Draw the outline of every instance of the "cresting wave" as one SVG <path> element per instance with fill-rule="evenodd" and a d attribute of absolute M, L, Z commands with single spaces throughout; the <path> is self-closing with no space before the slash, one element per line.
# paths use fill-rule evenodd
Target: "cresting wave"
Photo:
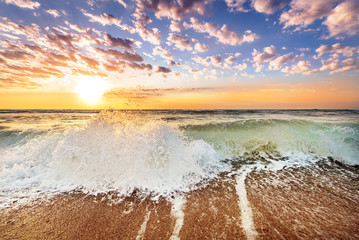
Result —
<path fill-rule="evenodd" d="M 221 162 L 217 152 L 208 144 L 202 140 L 190 140 L 179 130 L 162 121 L 145 122 L 132 116 L 104 112 L 92 120 L 84 127 L 76 129 L 68 129 L 62 132 L 51 131 L 37 135 L 29 132 L 27 136 L 19 136 L 24 133 L 18 133 L 19 139 L 10 140 L 1 155 L 0 187 L 3 194 L 20 192 L 25 189 L 31 193 L 56 193 L 77 190 L 93 194 L 112 191 L 122 195 L 130 195 L 137 189 L 142 194 L 151 194 L 155 197 L 161 196 L 168 197 L 177 191 L 187 192 L 193 189 L 204 179 L 209 179 L 217 176 L 219 172 L 228 170 L 228 166 Z M 7 138 L 13 138 L 12 133 Z"/>
<path fill-rule="evenodd" d="M 118 196 L 128 196 L 135 192 L 141 196 L 151 196 L 155 200 L 161 197 L 170 198 L 177 194 L 191 191 L 205 185 L 206 181 L 217 178 L 223 173 L 236 174 L 240 168 L 256 166 L 263 169 L 276 170 L 288 166 L 313 164 L 320 159 L 330 156 L 347 164 L 358 165 L 359 147 L 358 131 L 359 127 L 358 123 L 319 123 L 304 119 L 248 119 L 223 122 L 220 114 L 215 115 L 216 122 L 202 123 L 193 115 L 175 116 L 169 122 L 160 119 L 170 119 L 166 116 L 158 117 L 155 112 L 131 113 L 115 111 L 103 111 L 84 124 L 66 125 L 66 121 L 52 123 L 58 117 L 49 117 L 51 124 L 47 123 L 46 127 L 19 129 L 21 130 L 3 128 L 0 134 L 0 205 L 5 206 L 15 199 L 19 201 L 25 197 L 35 197 L 73 191 L 79 191 L 92 194 L 115 192 Z M 187 123 L 183 124 L 183 119 L 187 118 Z"/>

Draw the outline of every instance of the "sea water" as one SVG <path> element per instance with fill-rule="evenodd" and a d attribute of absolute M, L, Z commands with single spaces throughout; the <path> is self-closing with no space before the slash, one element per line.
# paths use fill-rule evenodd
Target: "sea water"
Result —
<path fill-rule="evenodd" d="M 93 195 L 111 193 L 119 198 L 136 193 L 140 197 L 178 199 L 183 203 L 187 193 L 204 187 L 211 181 L 225 181 L 229 176 L 235 179 L 243 219 L 247 218 L 247 236 L 254 236 L 250 211 L 244 211 L 248 204 L 245 182 L 248 174 L 257 174 L 262 171 L 269 173 L 268 179 L 276 184 L 289 184 L 275 177 L 278 171 L 300 169 L 315 174 L 319 165 L 327 165 L 339 169 L 335 174 L 358 174 L 344 169 L 359 166 L 359 111 L 355 110 L 224 110 L 202 111 L 176 110 L 99 110 L 88 111 L 66 110 L 0 110 L 0 208 L 11 207 L 15 204 L 27 204 L 37 199 L 50 198 L 58 194 L 76 192 Z"/>

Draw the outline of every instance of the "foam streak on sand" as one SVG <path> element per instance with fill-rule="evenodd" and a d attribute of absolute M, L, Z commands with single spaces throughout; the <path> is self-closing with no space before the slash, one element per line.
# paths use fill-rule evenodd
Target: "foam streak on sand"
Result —
<path fill-rule="evenodd" d="M 149 209 L 146 209 L 147 213 L 145 217 L 144 221 L 141 226 L 140 230 L 138 231 L 138 235 L 136 236 L 136 240 L 139 240 L 144 239 L 144 234 L 146 230 L 147 224 L 149 220 L 151 213 L 151 211 L 147 210 Z"/>
<path fill-rule="evenodd" d="M 184 217 L 183 207 L 186 202 L 187 201 L 183 198 L 176 198 L 173 202 L 172 210 L 171 211 L 171 215 L 176 218 L 175 226 L 174 229 L 170 238 L 170 240 L 176 240 L 180 239 L 179 236 L 180 231 L 183 225 Z"/>
<path fill-rule="evenodd" d="M 239 198 L 239 200 L 238 204 L 240 209 L 241 209 L 242 227 L 244 229 L 246 236 L 248 240 L 252 240 L 256 238 L 257 234 L 257 233 L 254 226 L 252 210 L 250 206 L 250 204 L 247 198 L 247 195 L 245 181 L 246 178 L 248 173 L 252 171 L 252 168 L 247 168 L 236 177 L 236 191 Z"/>

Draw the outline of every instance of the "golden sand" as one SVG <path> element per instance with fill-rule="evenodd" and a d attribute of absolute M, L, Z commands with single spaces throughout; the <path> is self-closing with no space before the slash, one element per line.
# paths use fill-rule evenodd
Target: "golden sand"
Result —
<path fill-rule="evenodd" d="M 214 181 L 203 189 L 194 191 L 185 195 L 185 201 L 182 207 L 183 217 L 183 224 L 177 225 L 179 232 L 178 236 L 172 236 L 178 219 L 172 213 L 172 203 L 163 199 L 156 202 L 152 201 L 148 198 L 140 200 L 137 196 L 127 197 L 118 203 L 114 204 L 103 195 L 95 197 L 82 194 L 64 194 L 56 196 L 51 202 L 36 202 L 32 205 L 0 211 L 0 239 L 171 239 L 178 237 L 182 239 L 246 239 L 242 226 L 241 217 L 235 185 L 235 177 L 218 181 Z M 249 174 L 246 180 L 247 197 L 253 212 L 253 220 L 258 239 L 359 239 L 359 181 L 356 174 L 340 177 L 336 174 L 331 174 L 331 169 L 313 170 L 309 173 L 304 169 L 279 171 L 275 173 L 258 171 Z"/>

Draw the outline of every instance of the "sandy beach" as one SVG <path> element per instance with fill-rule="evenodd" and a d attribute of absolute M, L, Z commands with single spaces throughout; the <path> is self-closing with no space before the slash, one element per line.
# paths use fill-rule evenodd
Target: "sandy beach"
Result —
<path fill-rule="evenodd" d="M 186 194 L 181 201 L 168 201 L 164 199 L 153 201 L 148 198 L 143 199 L 133 196 L 124 198 L 121 202 L 115 203 L 107 198 L 111 195 L 99 195 L 95 197 L 82 194 L 62 194 L 45 203 L 35 202 L 30 206 L 23 206 L 16 209 L 9 209 L 1 210 L 0 231 L 0 239 L 179 239 L 284 239 L 359 239 L 359 198 L 357 169 L 342 170 L 348 174 L 338 176 L 338 170 L 329 166 L 320 166 L 316 170 L 308 171 L 304 169 L 291 169 L 275 173 L 260 171 L 255 171 L 249 174 L 245 181 L 248 200 L 253 214 L 254 234 L 250 235 L 245 231 L 239 202 L 239 198 L 234 177 L 228 177 L 220 181 L 213 181 L 205 188 Z"/>

